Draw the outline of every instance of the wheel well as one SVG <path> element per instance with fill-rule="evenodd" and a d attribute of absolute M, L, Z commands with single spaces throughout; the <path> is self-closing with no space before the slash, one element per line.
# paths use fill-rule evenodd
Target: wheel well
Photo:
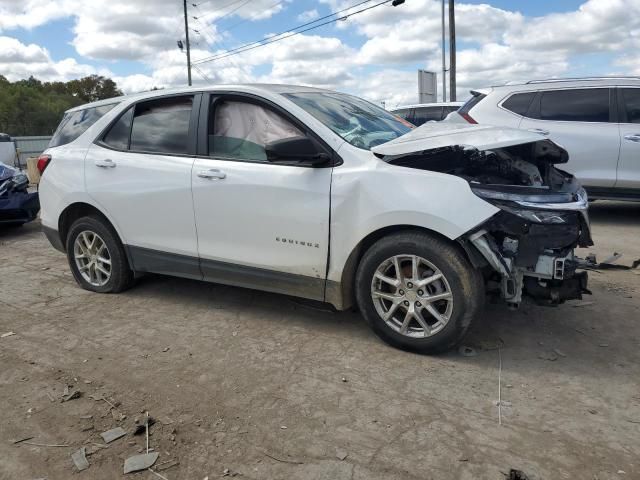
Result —
<path fill-rule="evenodd" d="M 66 250 L 66 241 L 68 232 L 72 224 L 79 218 L 91 215 L 97 216 L 104 220 L 106 224 L 116 231 L 109 219 L 99 210 L 95 207 L 89 204 L 80 202 L 69 205 L 60 215 L 58 223 L 58 232 L 63 245 Z"/>
<path fill-rule="evenodd" d="M 379 240 L 389 235 L 405 231 L 420 231 L 441 239 L 453 245 L 461 250 L 468 259 L 468 255 L 461 247 L 458 243 L 450 239 L 439 233 L 429 229 L 412 225 L 395 225 L 382 228 L 372 232 L 362 239 L 349 255 L 342 273 L 341 282 L 341 305 L 343 309 L 347 309 L 355 305 L 355 278 L 357 269 L 360 262 L 366 251 Z"/>

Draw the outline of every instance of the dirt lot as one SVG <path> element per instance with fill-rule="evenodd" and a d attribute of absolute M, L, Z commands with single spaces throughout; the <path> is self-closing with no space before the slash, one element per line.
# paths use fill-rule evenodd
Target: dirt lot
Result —
<path fill-rule="evenodd" d="M 640 276 L 638 271 L 606 271 L 591 274 L 592 298 L 554 308 L 528 306 L 515 312 L 490 305 L 465 343 L 477 349 L 478 356 L 465 357 L 456 352 L 431 358 L 394 350 L 377 340 L 357 314 L 325 312 L 277 295 L 160 276 L 147 276 L 133 289 L 121 295 L 97 295 L 78 289 L 68 270 L 65 257 L 51 248 L 36 224 L 0 232 L 0 333 L 16 332 L 0 339 L 0 479 L 121 479 L 124 459 L 145 449 L 145 437 L 128 434 L 105 447 L 99 433 L 120 425 L 130 433 L 147 410 L 159 421 L 151 427 L 150 446 L 160 453 L 156 472 L 169 480 L 232 477 L 255 479 L 503 479 L 510 468 L 518 468 L 534 479 L 640 479 Z M 613 251 L 624 252 L 623 264 L 640 258 L 640 205 L 596 202 L 592 209 L 595 251 L 601 260 Z M 82 446 L 88 447 L 90 468 L 77 474 L 69 455 Z M 502 362 L 502 426 L 497 415 L 499 354 Z M 65 385 L 82 392 L 82 397 L 61 403 Z M 145 479 L 162 478 L 146 470 L 128 477 Z"/>

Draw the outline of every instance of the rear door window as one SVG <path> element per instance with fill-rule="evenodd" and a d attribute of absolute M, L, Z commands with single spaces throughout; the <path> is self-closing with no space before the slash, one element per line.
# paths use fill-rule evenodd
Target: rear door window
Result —
<path fill-rule="evenodd" d="M 504 102 L 503 101 L 502 107 L 512 112 L 525 117 L 527 113 L 532 102 L 536 95 L 536 92 L 527 92 L 525 93 L 521 93 L 515 94 L 511 96 Z"/>
<path fill-rule="evenodd" d="M 130 144 L 130 150 L 135 151 L 171 154 L 188 154 L 189 128 L 194 95 L 183 96 L 160 98 L 136 104 L 133 116 Z"/>
<path fill-rule="evenodd" d="M 625 123 L 640 123 L 640 88 L 627 88 L 625 89 L 620 89 L 622 96 L 625 111 L 626 115 L 626 119 Z"/>
<path fill-rule="evenodd" d="M 49 144 L 49 147 L 55 147 L 67 144 L 75 140 L 104 115 L 117 105 L 116 102 L 111 104 L 88 108 L 71 112 L 67 112 L 56 130 Z"/>
<path fill-rule="evenodd" d="M 600 88 L 598 89 L 575 89 L 544 91 L 542 93 L 540 107 L 540 119 L 545 120 L 583 122 L 609 122 L 610 116 L 610 93 L 608 88 Z"/>
<path fill-rule="evenodd" d="M 414 115 L 413 122 L 417 127 L 429 121 L 438 121 L 442 120 L 443 116 L 443 112 L 442 107 L 421 107 L 415 109 L 415 113 Z"/>

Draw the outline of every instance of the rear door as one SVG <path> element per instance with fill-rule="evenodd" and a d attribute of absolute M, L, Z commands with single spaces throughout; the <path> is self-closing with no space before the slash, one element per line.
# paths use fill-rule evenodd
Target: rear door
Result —
<path fill-rule="evenodd" d="M 599 187 L 613 187 L 616 181 L 616 174 L 620 145 L 619 129 L 613 114 L 613 90 L 608 88 L 573 88 L 569 89 L 543 90 L 536 97 L 527 115 L 520 123 L 520 128 L 537 131 L 564 147 L 569 152 L 569 162 L 561 167 L 573 174 L 586 186 Z"/>
<path fill-rule="evenodd" d="M 117 224 L 132 255 L 136 270 L 172 273 L 200 278 L 191 189 L 191 172 L 195 154 L 195 132 L 201 96 L 192 94 L 161 97 L 139 102 L 123 112 L 90 149 L 85 160 L 85 176 L 88 193 L 111 219 Z"/>
<path fill-rule="evenodd" d="M 244 95 L 217 95 L 205 96 L 200 119 L 198 155 L 193 168 L 192 186 L 201 268 L 206 280 L 291 294 L 323 300 L 328 256 L 331 168 L 272 163 L 267 161 L 264 145 L 269 142 L 304 135 L 313 137 L 303 126 L 281 109 L 257 97 Z"/>
<path fill-rule="evenodd" d="M 620 131 L 621 141 L 616 188 L 640 189 L 640 88 L 629 88 L 618 88 L 618 100 L 620 119 Z"/>

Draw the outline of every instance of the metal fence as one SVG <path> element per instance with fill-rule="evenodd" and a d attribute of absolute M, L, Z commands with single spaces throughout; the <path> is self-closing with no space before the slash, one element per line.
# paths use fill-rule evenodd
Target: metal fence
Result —
<path fill-rule="evenodd" d="M 22 168 L 26 168 L 27 157 L 35 157 L 41 154 L 47 147 L 52 137 L 50 136 L 23 136 L 21 137 L 12 137 L 18 153 L 16 157 L 16 166 Z"/>

